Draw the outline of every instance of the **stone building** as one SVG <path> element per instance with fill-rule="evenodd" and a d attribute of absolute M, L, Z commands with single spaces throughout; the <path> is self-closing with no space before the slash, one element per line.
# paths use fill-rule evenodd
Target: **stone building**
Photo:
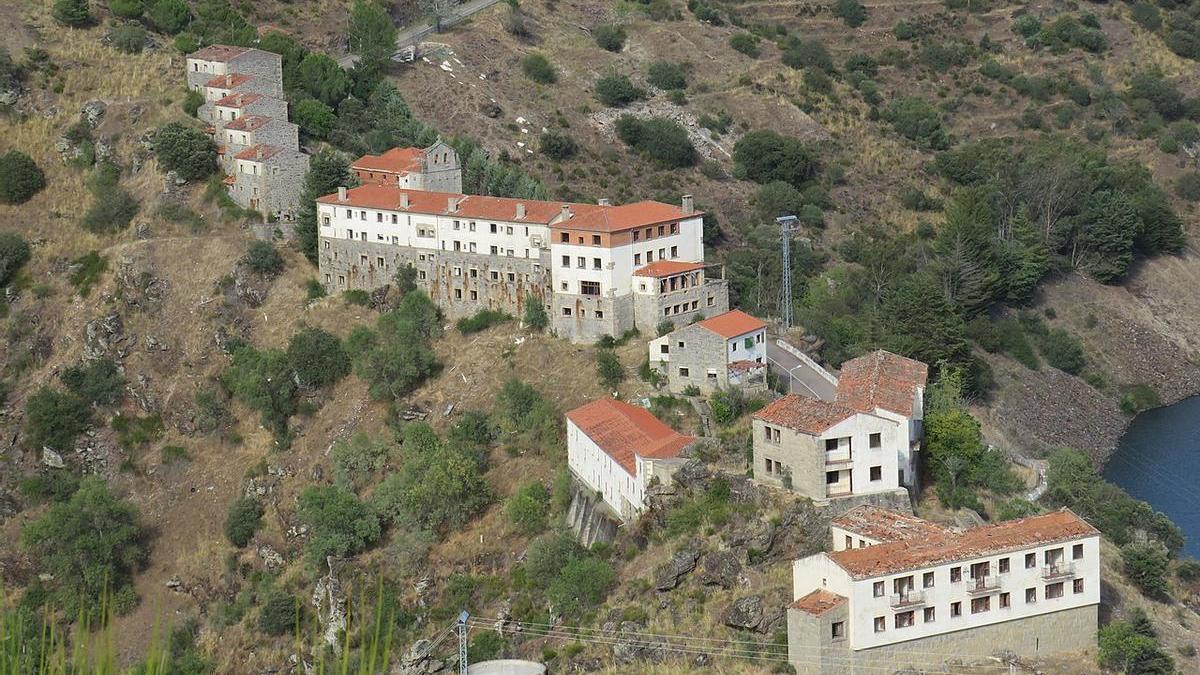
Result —
<path fill-rule="evenodd" d="M 241 207 L 269 214 L 293 214 L 298 210 L 303 183 L 295 179 L 308 173 L 309 155 L 277 146 L 260 144 L 244 149 L 233 157 L 233 173 L 225 179 L 229 194 Z"/>
<path fill-rule="evenodd" d="M 681 394 L 691 386 L 705 396 L 719 389 L 737 388 L 747 393 L 760 393 L 766 391 L 766 323 L 739 310 L 732 310 L 674 330 L 650 342 L 649 349 L 650 362 L 665 378 L 670 393 Z M 671 263 L 652 263 L 652 267 Z"/>
<path fill-rule="evenodd" d="M 649 201 L 626 205 L 568 203 L 468 195 L 406 189 L 388 184 L 371 183 L 318 198 L 320 279 L 332 293 L 350 289 L 370 290 L 391 282 L 401 266 L 414 266 L 418 282 L 452 319 L 470 315 L 481 309 L 498 309 L 521 317 L 527 297 L 543 304 L 556 334 L 580 342 L 592 342 L 604 335 L 620 335 L 635 327 L 650 333 L 664 317 L 686 321 L 698 315 L 725 312 L 728 306 L 726 281 L 707 278 L 703 270 L 702 217 L 687 195 L 678 206 Z M 692 265 L 688 284 L 659 288 L 640 268 L 661 259 Z"/>
<path fill-rule="evenodd" d="M 254 48 L 223 45 L 213 45 L 198 50 L 186 57 L 186 78 L 189 89 L 203 93 L 206 86 L 221 86 L 213 84 L 218 76 L 237 75 L 254 78 L 257 82 L 255 91 L 279 97 L 282 95 L 282 61 L 280 55 Z"/>
<path fill-rule="evenodd" d="M 926 365 L 882 350 L 844 362 L 837 383 L 836 401 L 831 402 L 794 394 L 785 395 L 753 415 L 753 469 L 755 479 L 797 491 L 814 500 L 823 501 L 918 488 L 920 440 L 922 436 L 923 396 L 928 370 Z"/>
<path fill-rule="evenodd" d="M 217 133 L 218 152 L 221 158 L 223 167 L 227 174 L 233 174 L 236 168 L 234 157 L 246 149 L 258 145 L 274 146 L 295 151 L 299 146 L 297 125 L 278 118 L 248 115 L 227 123 L 221 131 Z"/>
<path fill-rule="evenodd" d="M 568 464 L 573 475 L 598 494 L 617 518 L 629 522 L 645 509 L 646 488 L 655 480 L 663 484 L 670 483 L 672 474 L 685 462 L 680 453 L 697 439 L 677 433 L 645 409 L 612 399 L 598 399 L 566 413 L 567 425 Z"/>
<path fill-rule="evenodd" d="M 361 183 L 374 183 L 412 189 L 454 193 L 462 193 L 462 172 L 457 152 L 449 145 L 440 139 L 428 148 L 394 148 L 380 155 L 365 155 L 351 164 L 351 170 Z"/>
<path fill-rule="evenodd" d="M 1007 652 L 1023 658 L 1094 651 L 1101 589 L 1099 532 L 1070 511 L 1064 510 L 962 531 L 949 529 L 912 517 L 864 505 L 832 521 L 834 550 L 795 561 L 793 567 L 793 601 L 787 610 L 789 659 L 800 675 L 834 675 L 907 670 L 940 670 L 950 663 L 986 660 Z"/>
<path fill-rule="evenodd" d="M 278 119 L 286 121 L 288 116 L 288 104 L 284 100 L 257 93 L 233 93 L 221 99 L 202 105 L 198 111 L 198 118 L 207 123 L 207 131 L 216 139 L 225 126 L 241 118 L 252 116 Z"/>

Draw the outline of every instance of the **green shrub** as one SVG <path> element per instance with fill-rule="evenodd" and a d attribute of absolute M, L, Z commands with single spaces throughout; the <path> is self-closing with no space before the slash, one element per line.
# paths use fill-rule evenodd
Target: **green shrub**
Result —
<path fill-rule="evenodd" d="M 93 189 L 94 200 L 92 204 L 82 217 L 81 224 L 87 231 L 99 234 L 109 234 L 126 228 L 140 209 L 140 203 L 130 192 L 114 184 L 110 187 Z"/>
<path fill-rule="evenodd" d="M 156 413 L 140 417 L 135 415 L 128 415 L 120 412 L 112 418 L 110 425 L 116 434 L 119 445 L 126 450 L 132 451 L 155 442 L 161 437 L 163 430 L 162 418 Z"/>
<path fill-rule="evenodd" d="M 278 445 L 286 446 L 289 440 L 288 419 L 295 413 L 297 388 L 290 360 L 284 350 L 274 349 L 259 351 L 248 345 L 239 345 L 233 349 L 231 365 L 221 374 L 220 381 L 231 395 L 260 413 L 262 425 L 272 433 Z"/>
<path fill-rule="evenodd" d="M 114 16 L 125 19 L 138 19 L 142 14 L 144 9 L 142 0 L 108 0 L 108 7 L 110 11 Z"/>
<path fill-rule="evenodd" d="M 867 20 L 867 9 L 857 0 L 835 0 L 832 12 L 834 16 L 842 19 L 846 25 L 852 28 L 856 28 L 862 25 Z"/>
<path fill-rule="evenodd" d="M 1156 32 L 1162 25 L 1161 15 L 1159 9 L 1155 5 L 1148 2 L 1135 2 L 1130 8 L 1130 15 L 1133 20 L 1145 29 L 1152 32 Z"/>
<path fill-rule="evenodd" d="M 1160 598 L 1167 596 L 1170 591 L 1166 576 L 1168 569 L 1169 557 L 1166 551 L 1156 544 L 1148 543 L 1129 543 L 1120 548 L 1124 574 L 1130 581 L 1148 596 Z"/>
<path fill-rule="evenodd" d="M 720 11 L 716 8 L 700 0 L 688 0 L 687 7 L 699 21 L 708 23 L 715 26 L 719 26 L 724 24 Z"/>
<path fill-rule="evenodd" d="M 621 26 L 610 24 L 595 27 L 591 32 L 597 44 L 602 48 L 611 52 L 620 52 L 623 48 L 627 37 L 625 31 Z"/>
<path fill-rule="evenodd" d="M 404 396 L 439 369 L 440 365 L 430 346 L 430 339 L 441 334 L 441 317 L 438 309 L 423 292 L 414 290 L 405 294 L 396 310 L 382 314 L 377 318 L 375 331 L 361 326 L 347 337 L 347 351 L 351 354 L 355 373 L 370 384 L 370 395 L 377 400 L 398 398 Z"/>
<path fill-rule="evenodd" d="M 757 130 L 745 134 L 735 145 L 733 155 L 736 174 L 761 184 L 782 181 L 800 189 L 817 176 L 820 166 L 816 153 L 799 139 L 781 135 L 769 130 Z"/>
<path fill-rule="evenodd" d="M 628 115 L 624 115 L 617 120 L 616 127 L 617 133 L 621 140 L 641 153 L 669 168 L 679 168 L 693 165 L 696 160 L 696 151 L 685 129 L 675 121 L 666 118 L 656 117 L 644 120 Z"/>
<path fill-rule="evenodd" d="M 377 473 L 387 465 L 391 452 L 391 445 L 384 440 L 373 438 L 361 432 L 356 434 L 348 440 L 340 440 L 334 443 L 330 451 L 330 459 L 332 464 L 334 480 L 339 485 L 355 490 L 363 486 Z"/>
<path fill-rule="evenodd" d="M 1086 363 L 1082 345 L 1079 340 L 1064 329 L 1056 328 L 1050 330 L 1038 339 L 1039 350 L 1049 365 L 1070 374 L 1077 375 L 1081 372 Z"/>
<path fill-rule="evenodd" d="M 15 280 L 17 274 L 30 258 L 30 246 L 20 235 L 9 232 L 0 232 L 0 287 L 5 287 Z"/>
<path fill-rule="evenodd" d="M 103 357 L 92 361 L 69 367 L 62 372 L 60 376 L 64 384 L 71 393 L 81 400 L 90 405 L 102 406 L 117 403 L 125 396 L 125 379 L 114 359 Z"/>
<path fill-rule="evenodd" d="M 1190 558 L 1185 560 L 1180 561 L 1175 571 L 1176 576 L 1181 580 L 1187 582 L 1192 582 L 1200 580 L 1200 561 Z"/>
<path fill-rule="evenodd" d="M 547 327 L 549 323 L 549 318 L 541 301 L 536 297 L 531 294 L 527 294 L 525 300 L 522 320 L 525 325 L 537 331 L 541 331 Z"/>
<path fill-rule="evenodd" d="M 781 59 L 784 64 L 794 68 L 812 68 L 821 70 L 828 73 L 834 70 L 832 58 L 824 44 L 816 40 L 802 40 L 794 36 L 788 38 Z"/>
<path fill-rule="evenodd" d="M 327 556 L 343 557 L 357 553 L 376 542 L 380 535 L 380 525 L 378 517 L 372 509 L 358 499 L 352 492 L 341 486 L 310 486 L 301 493 L 298 501 L 297 518 L 309 527 L 308 539 L 305 543 L 305 556 L 310 564 L 318 565 L 323 564 Z"/>
<path fill-rule="evenodd" d="M 113 47 L 122 53 L 133 54 L 140 53 L 145 47 L 148 41 L 146 29 L 137 23 L 127 23 L 113 27 L 109 33 L 108 38 Z"/>
<path fill-rule="evenodd" d="M 1098 664 L 1107 669 L 1132 675 L 1165 675 L 1176 672 L 1173 660 L 1161 650 L 1153 630 L 1143 615 L 1139 616 L 1135 615 L 1132 621 L 1113 621 L 1098 630 Z"/>
<path fill-rule="evenodd" d="M 539 53 L 531 53 L 523 58 L 521 62 L 522 70 L 526 77 L 535 82 L 543 84 L 553 84 L 557 82 L 558 77 L 554 68 L 545 56 Z"/>
<path fill-rule="evenodd" d="M 328 138 L 338 122 L 334 109 L 319 100 L 309 98 L 298 102 L 293 109 L 293 120 L 305 134 L 313 138 L 322 139 Z"/>
<path fill-rule="evenodd" d="M 332 385 L 351 372 L 351 363 L 340 340 L 335 336 L 321 328 L 305 327 L 290 338 L 287 350 L 287 357 L 301 384 L 314 387 L 323 387 Z"/>
<path fill-rule="evenodd" d="M 77 436 L 85 430 L 91 421 L 91 410 L 85 402 L 74 396 L 48 387 L 43 387 L 27 399 L 25 411 L 25 439 L 28 448 L 39 451 L 44 447 L 49 447 L 61 453 L 71 449 Z"/>
<path fill-rule="evenodd" d="M 1187 201 L 1194 202 L 1200 201 L 1200 172 L 1194 171 L 1190 171 L 1180 175 L 1177 179 L 1175 185 L 1176 194 Z"/>
<path fill-rule="evenodd" d="M 650 84 L 662 90 L 683 89 L 687 87 L 687 78 L 683 66 L 680 64 L 668 61 L 655 61 L 650 64 L 647 71 L 647 79 Z"/>
<path fill-rule="evenodd" d="M 180 462 L 190 461 L 191 457 L 190 454 L 185 447 L 176 445 L 166 445 L 161 448 L 160 453 L 161 462 L 166 465 L 173 464 Z"/>
<path fill-rule="evenodd" d="M 17 150 L 11 150 L 0 156 L 0 202 L 7 204 L 18 204 L 26 201 L 39 191 L 45 187 L 45 178 L 43 173 L 34 161 L 26 154 Z"/>
<path fill-rule="evenodd" d="M 162 126 L 155 134 L 154 143 L 156 154 L 166 170 L 173 171 L 183 180 L 200 180 L 214 173 L 217 169 L 217 156 L 215 143 L 202 130 L 185 126 L 177 121 Z"/>
<path fill-rule="evenodd" d="M 473 315 L 469 317 L 464 317 L 458 320 L 455 325 L 458 330 L 465 335 L 476 333 L 504 322 L 512 320 L 513 317 L 502 311 L 487 309 L 481 309 Z"/>
<path fill-rule="evenodd" d="M 565 134 L 547 131 L 541 134 L 539 141 L 539 145 L 542 153 L 554 160 L 560 161 L 571 158 L 577 153 L 578 147 L 574 139 Z"/>
<path fill-rule="evenodd" d="M 261 526 L 264 509 L 262 504 L 255 497 L 241 496 L 231 504 L 224 523 L 224 533 L 227 539 L 236 547 L 241 548 L 246 546 Z"/>
<path fill-rule="evenodd" d="M 283 258 L 275 247 L 267 241 L 257 240 L 251 243 L 241 261 L 249 270 L 263 277 L 272 278 L 281 273 L 284 267 Z"/>
<path fill-rule="evenodd" d="M 546 529 L 549 504 L 549 494 L 544 485 L 539 482 L 533 482 L 520 487 L 509 499 L 505 508 L 508 518 L 517 531 L 527 535 L 537 534 Z"/>
<path fill-rule="evenodd" d="M 153 0 L 149 4 L 148 13 L 150 20 L 157 29 L 165 34 L 172 35 L 176 34 L 186 26 L 191 18 L 191 12 L 184 0 Z"/>
<path fill-rule="evenodd" d="M 949 137 L 943 125 L 941 116 L 935 108 L 924 100 L 913 97 L 902 97 L 893 101 L 883 114 L 883 118 L 891 124 L 895 130 L 903 136 L 925 147 L 936 150 L 946 149 L 950 144 Z"/>
<path fill-rule="evenodd" d="M 612 389 L 625 379 L 625 370 L 613 351 L 608 349 L 601 349 L 596 353 L 597 371 L 601 381 L 607 388 Z"/>
<path fill-rule="evenodd" d="M 752 58 L 757 58 L 761 52 L 759 45 L 760 38 L 754 34 L 748 33 L 737 33 L 730 38 L 729 43 L 731 48 Z"/>
<path fill-rule="evenodd" d="M 311 278 L 305 281 L 305 297 L 306 303 L 311 303 L 326 296 L 326 291 L 324 286 L 317 278 Z"/>
<path fill-rule="evenodd" d="M 366 290 L 360 289 L 348 289 L 342 292 L 341 297 L 347 304 L 365 307 L 369 307 L 371 303 L 371 296 Z"/>
<path fill-rule="evenodd" d="M 52 11 L 53 17 L 62 24 L 72 27 L 81 27 L 91 23 L 92 19 L 88 0 L 55 0 Z"/>
<path fill-rule="evenodd" d="M 1028 39 L 1038 34 L 1041 30 L 1042 26 L 1038 18 L 1030 14 L 1023 14 L 1013 21 L 1012 27 L 1012 31 L 1020 36 Z"/>
<path fill-rule="evenodd" d="M 663 319 L 656 325 L 656 333 L 658 337 L 664 336 L 673 331 L 675 328 L 674 322 L 670 319 Z"/>
<path fill-rule="evenodd" d="M 271 636 L 281 636 L 300 631 L 301 613 L 300 603 L 295 597 L 280 591 L 276 591 L 267 596 L 260 613 L 258 624 L 259 630 Z"/>
<path fill-rule="evenodd" d="M 1153 388 L 1144 384 L 1134 384 L 1123 387 L 1120 400 L 1120 408 L 1128 414 L 1135 414 L 1141 411 L 1161 406 L 1161 399 Z"/>
<path fill-rule="evenodd" d="M 628 76 L 620 74 L 612 74 L 599 79 L 595 86 L 595 94 L 599 100 L 609 106 L 622 107 L 632 102 L 646 97 L 646 92 L 634 85 Z"/>

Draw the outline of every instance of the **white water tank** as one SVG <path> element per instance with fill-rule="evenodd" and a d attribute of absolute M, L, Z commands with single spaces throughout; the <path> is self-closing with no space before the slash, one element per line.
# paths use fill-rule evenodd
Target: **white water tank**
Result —
<path fill-rule="evenodd" d="M 467 670 L 468 675 L 545 675 L 547 666 L 536 662 L 514 659 L 500 659 L 470 664 Z"/>

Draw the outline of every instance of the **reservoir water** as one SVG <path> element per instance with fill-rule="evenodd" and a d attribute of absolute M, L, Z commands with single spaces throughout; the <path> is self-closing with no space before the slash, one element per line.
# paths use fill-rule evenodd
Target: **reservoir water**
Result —
<path fill-rule="evenodd" d="M 1183 555 L 1200 558 L 1200 395 L 1172 405 L 1139 413 L 1121 440 L 1117 450 L 1105 467 L 1104 477 L 1170 517 L 1182 530 L 1186 538 Z"/>

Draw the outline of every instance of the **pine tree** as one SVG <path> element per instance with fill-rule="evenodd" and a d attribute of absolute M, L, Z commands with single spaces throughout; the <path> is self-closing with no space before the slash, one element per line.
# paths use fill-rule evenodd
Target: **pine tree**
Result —
<path fill-rule="evenodd" d="M 56 0 L 52 12 L 54 18 L 65 25 L 73 27 L 81 27 L 91 22 L 90 8 L 88 0 Z"/>
<path fill-rule="evenodd" d="M 295 231 L 301 252 L 315 265 L 318 261 L 318 239 L 317 216 L 315 199 L 336 192 L 338 187 L 346 187 L 358 185 L 349 168 L 349 163 L 344 156 L 337 152 L 326 150 L 313 157 L 305 179 Z"/>
<path fill-rule="evenodd" d="M 1021 209 L 1009 222 L 1014 239 L 1005 243 L 1002 249 L 1004 261 L 1001 265 L 1001 275 L 1007 281 L 1006 298 L 1009 302 L 1022 303 L 1031 298 L 1038 285 L 1050 269 L 1050 251 L 1025 210 Z"/>

